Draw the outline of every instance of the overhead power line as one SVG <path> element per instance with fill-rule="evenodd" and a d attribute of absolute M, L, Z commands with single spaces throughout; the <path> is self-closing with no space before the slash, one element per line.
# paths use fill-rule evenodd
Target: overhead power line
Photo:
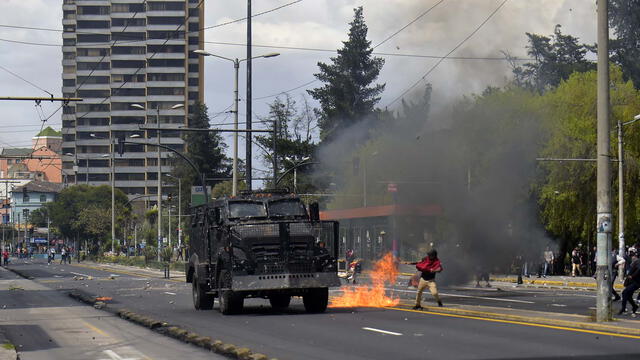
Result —
<path fill-rule="evenodd" d="M 423 12 L 417 17 L 407 24 L 389 36 L 379 43 L 372 48 L 375 49 L 383 44 L 392 38 L 423 17 L 436 7 L 445 1 L 446 0 L 441 0 Z"/>
<path fill-rule="evenodd" d="M 48 94 L 52 97 L 54 96 L 52 93 L 46 90 L 32 82 L 19 75 L 0 65 L 0 68 L 5 71 L 14 76 L 20 79 L 34 87 Z"/>
<path fill-rule="evenodd" d="M 412 85 L 395 98 L 389 103 L 388 102 L 387 107 L 392 105 L 400 99 L 410 91 L 422 81 L 446 58 L 454 52 L 459 48 L 474 35 L 505 5 L 508 0 L 503 0 L 495 10 L 486 17 L 482 23 L 478 26 L 466 37 L 460 42 L 442 58 L 437 61 L 425 74 Z"/>

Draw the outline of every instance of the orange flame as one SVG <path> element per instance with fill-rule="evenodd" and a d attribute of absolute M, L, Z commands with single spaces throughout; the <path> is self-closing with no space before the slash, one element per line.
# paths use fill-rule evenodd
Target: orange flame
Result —
<path fill-rule="evenodd" d="M 399 298 L 386 296 L 384 286 L 386 282 L 394 284 L 398 275 L 398 270 L 391 253 L 387 253 L 385 256 L 376 262 L 369 276 L 371 280 L 371 285 L 361 286 L 341 286 L 342 295 L 338 297 L 331 299 L 330 307 L 379 307 L 394 306 L 401 302 Z"/>

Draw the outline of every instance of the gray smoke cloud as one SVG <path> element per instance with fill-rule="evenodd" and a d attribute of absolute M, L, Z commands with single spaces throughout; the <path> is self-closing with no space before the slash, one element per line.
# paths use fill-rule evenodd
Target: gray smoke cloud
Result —
<path fill-rule="evenodd" d="M 442 282 L 452 284 L 468 281 L 480 270 L 506 272 L 523 263 L 516 258 L 521 256 L 530 262 L 539 263 L 546 245 L 553 245 L 538 221 L 535 199 L 531 191 L 536 172 L 536 156 L 541 141 L 540 120 L 535 112 L 529 112 L 517 95 L 503 95 L 498 89 L 496 94 L 480 101 L 473 97 L 455 100 L 439 106 L 429 114 L 413 110 L 401 111 L 397 119 L 380 124 L 374 120 L 363 121 L 343 132 L 339 138 L 321 149 L 319 156 L 325 168 L 320 171 L 324 176 L 330 168 L 338 191 L 348 196 L 335 199 L 327 205 L 331 208 L 362 207 L 361 199 L 353 194 L 362 194 L 364 185 L 362 168 L 366 165 L 366 178 L 369 206 L 395 203 L 409 208 L 436 205 L 441 206 L 442 214 L 438 216 L 425 216 L 409 213 L 398 217 L 396 233 L 401 244 L 399 257 L 405 261 L 419 261 L 433 245 L 438 251 L 446 269 L 441 275 Z M 392 195 L 385 190 L 389 182 L 397 184 L 398 192 Z M 353 173 L 353 158 L 360 162 L 358 174 Z"/>

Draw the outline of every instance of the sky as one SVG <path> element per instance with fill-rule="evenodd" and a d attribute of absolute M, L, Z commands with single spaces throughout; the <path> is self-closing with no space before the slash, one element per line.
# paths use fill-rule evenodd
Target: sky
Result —
<path fill-rule="evenodd" d="M 355 6 L 363 6 L 365 20 L 369 30 L 368 35 L 373 47 L 410 23 L 429 8 L 433 9 L 375 49 L 386 61 L 377 82 L 387 84 L 378 107 L 393 109 L 399 104 L 399 96 L 404 93 L 407 100 L 428 82 L 433 85 L 434 108 L 441 104 L 452 104 L 450 100 L 481 91 L 488 86 L 502 86 L 510 79 L 510 68 L 507 62 L 492 60 L 463 60 L 445 59 L 425 77 L 420 79 L 440 60 L 406 55 L 444 56 L 462 43 L 450 56 L 494 58 L 503 56 L 501 50 L 526 59 L 526 32 L 549 35 L 557 24 L 561 24 L 563 33 L 579 37 L 582 42 L 594 44 L 596 32 L 596 0 L 509 0 L 501 7 L 502 0 L 302 0 L 252 0 L 253 14 L 292 4 L 253 18 L 253 39 L 254 47 L 253 56 L 279 51 L 280 56 L 253 60 L 253 118 L 266 116 L 274 95 L 299 87 L 314 80 L 318 62 L 328 62 L 345 40 Z M 1 0 L 0 8 L 0 96 L 50 96 L 42 89 L 61 97 L 61 32 L 11 28 L 6 25 L 60 30 L 62 26 L 62 0 Z M 2 101 L 0 116 L 0 147 L 26 147 L 42 125 L 42 119 L 49 117 L 45 126 L 61 129 L 59 103 L 43 102 L 39 108 L 31 101 Z M 205 100 L 211 116 L 214 127 L 231 128 L 232 115 L 224 112 L 233 102 L 233 66 L 231 62 L 209 57 L 205 61 Z M 205 31 L 206 51 L 230 58 L 246 58 L 246 21 L 215 27 Z M 205 0 L 205 26 L 211 26 L 246 17 L 246 1 Z M 240 128 L 244 128 L 246 84 L 244 75 L 245 67 L 240 67 Z M 304 91 L 320 85 L 318 81 L 288 93 L 299 102 L 306 95 L 312 106 L 318 106 Z M 274 47 L 312 48 L 317 50 L 279 49 Z M 46 44 L 51 46 L 21 44 L 16 41 Z M 481 27 L 482 23 L 498 8 L 497 12 Z M 31 82 L 31 84 L 12 75 L 9 71 Z M 240 156 L 244 156 L 244 145 L 241 141 Z M 225 137 L 227 144 L 231 145 L 230 135 Z M 262 163 L 254 162 L 254 167 L 261 167 Z"/>

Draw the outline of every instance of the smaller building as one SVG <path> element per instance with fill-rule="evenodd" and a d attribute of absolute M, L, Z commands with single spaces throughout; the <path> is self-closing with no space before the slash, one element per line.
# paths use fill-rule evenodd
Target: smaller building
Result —
<path fill-rule="evenodd" d="M 60 154 L 62 141 L 61 133 L 48 126 L 32 138 L 32 148 L 3 148 L 0 153 L 0 178 L 23 179 L 37 180 L 58 183 L 62 183 L 62 162 Z"/>
<path fill-rule="evenodd" d="M 63 188 L 62 183 L 57 183 L 34 180 L 22 186 L 15 187 L 11 192 L 11 205 L 10 222 L 16 224 L 25 224 L 26 219 L 28 223 L 29 213 L 42 207 L 45 203 L 55 201 L 57 196 Z"/>

